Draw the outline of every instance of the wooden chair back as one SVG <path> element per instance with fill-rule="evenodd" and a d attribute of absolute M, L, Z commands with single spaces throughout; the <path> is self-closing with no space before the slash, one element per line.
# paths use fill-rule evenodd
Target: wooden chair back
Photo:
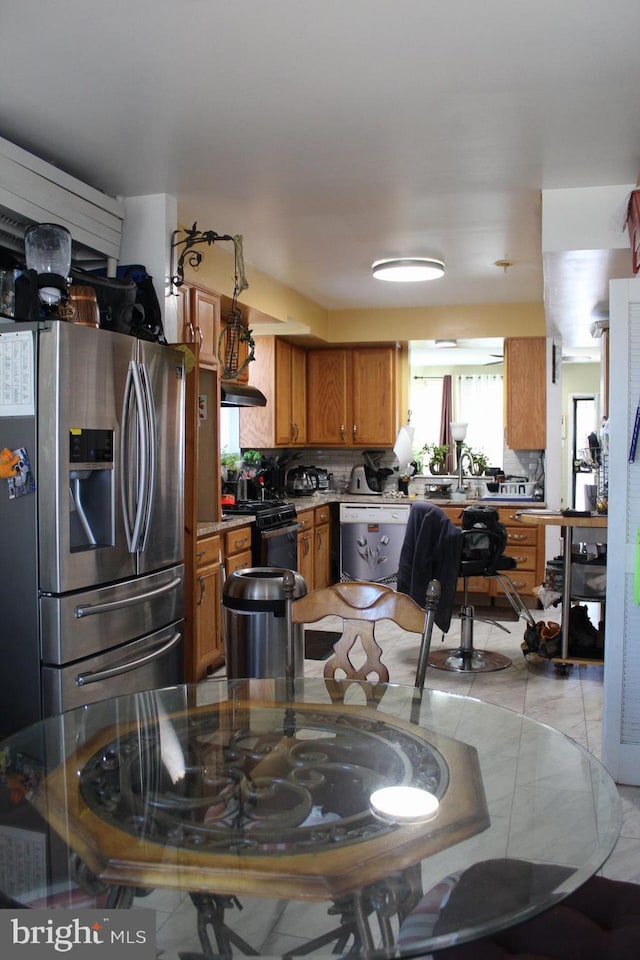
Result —
<path fill-rule="evenodd" d="M 375 629 L 379 620 L 391 620 L 402 629 L 422 635 L 425 625 L 425 611 L 407 595 L 397 593 L 390 587 L 372 582 L 350 581 L 315 590 L 292 602 L 292 622 L 299 624 L 315 623 L 328 616 L 339 616 L 343 622 L 342 635 L 334 646 L 334 651 L 324 668 L 324 678 L 333 679 L 340 670 L 346 679 L 364 681 L 376 677 L 378 682 L 388 683 L 390 677 L 388 669 L 382 661 L 382 649 L 376 638 Z M 357 667 L 351 657 L 359 640 L 364 656 L 364 661 Z"/>

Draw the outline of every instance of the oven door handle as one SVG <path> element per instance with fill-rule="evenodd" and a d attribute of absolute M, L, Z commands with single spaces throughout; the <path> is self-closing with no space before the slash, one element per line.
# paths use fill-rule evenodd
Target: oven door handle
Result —
<path fill-rule="evenodd" d="M 287 526 L 280 526 L 270 530 L 260 530 L 260 536 L 266 540 L 279 536 L 297 531 L 300 527 L 300 523 L 296 522 L 285 525 Z"/>
<path fill-rule="evenodd" d="M 169 641 L 157 649 L 135 660 L 127 662 L 118 666 L 98 671 L 91 671 L 77 676 L 76 681 L 77 686 L 83 686 L 90 683 L 111 679 L 125 673 L 129 672 L 163 656 L 175 647 L 180 641 L 182 637 L 182 633 L 178 632 L 171 637 Z"/>

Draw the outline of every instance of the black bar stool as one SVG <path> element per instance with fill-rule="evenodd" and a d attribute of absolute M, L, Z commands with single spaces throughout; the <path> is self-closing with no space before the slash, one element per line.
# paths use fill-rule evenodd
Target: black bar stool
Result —
<path fill-rule="evenodd" d="M 535 621 L 519 594 L 507 572 L 517 567 L 516 559 L 497 552 L 497 537 L 490 531 L 484 531 L 484 535 L 491 541 L 496 542 L 496 549 L 487 551 L 485 557 L 465 558 L 464 540 L 469 534 L 473 535 L 474 530 L 463 530 L 463 558 L 460 565 L 460 576 L 463 580 L 463 600 L 459 615 L 461 626 L 460 646 L 453 648 L 432 650 L 429 659 L 429 665 L 438 669 L 467 673 L 486 672 L 501 670 L 511 666 L 512 660 L 508 657 L 495 651 L 475 649 L 473 643 L 473 624 L 475 619 L 492 624 L 509 633 L 510 631 L 504 625 L 493 619 L 475 616 L 475 607 L 469 602 L 469 578 L 477 576 L 496 579 L 517 616 L 525 619 L 535 627 Z"/>

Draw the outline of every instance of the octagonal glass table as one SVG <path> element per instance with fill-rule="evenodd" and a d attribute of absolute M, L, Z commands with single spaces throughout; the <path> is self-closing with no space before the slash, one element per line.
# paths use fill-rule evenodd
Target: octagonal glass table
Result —
<path fill-rule="evenodd" d="M 246 897 L 281 900 L 298 931 L 297 948 L 285 952 L 321 956 L 350 951 L 359 957 L 415 955 L 486 935 L 539 913 L 570 893 L 598 870 L 611 851 L 620 831 L 621 811 L 616 785 L 594 756 L 556 730 L 511 711 L 467 697 L 394 685 L 315 680 L 221 680 L 145 692 L 85 706 L 29 727 L 0 744 L 0 889 L 9 904 L 57 907 L 78 903 L 83 895 L 104 895 L 106 906 L 130 907 L 135 895 L 164 888 L 188 892 L 196 907 L 203 954 L 261 953 L 228 918 L 230 911 Z M 454 927 L 415 924 L 426 895 L 447 876 L 478 877 L 468 913 L 459 913 Z M 487 896 L 483 884 L 512 887 L 515 867 L 522 888 L 506 907 L 504 898 Z M 305 933 L 305 907 L 321 903 L 327 929 Z M 401 787 L 405 792 L 388 805 L 388 789 Z M 402 936 L 408 922 L 412 924 L 411 947 Z"/>

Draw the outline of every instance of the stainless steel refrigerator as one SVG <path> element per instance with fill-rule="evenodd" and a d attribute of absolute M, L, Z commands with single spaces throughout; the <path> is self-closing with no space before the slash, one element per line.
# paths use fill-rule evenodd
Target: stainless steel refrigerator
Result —
<path fill-rule="evenodd" d="M 10 460 L 17 458 L 18 477 L 0 478 L 0 736 L 45 716 L 106 697 L 181 682 L 183 675 L 183 535 L 184 371 L 182 354 L 173 348 L 55 320 L 47 324 L 0 322 L 0 448 Z"/>

